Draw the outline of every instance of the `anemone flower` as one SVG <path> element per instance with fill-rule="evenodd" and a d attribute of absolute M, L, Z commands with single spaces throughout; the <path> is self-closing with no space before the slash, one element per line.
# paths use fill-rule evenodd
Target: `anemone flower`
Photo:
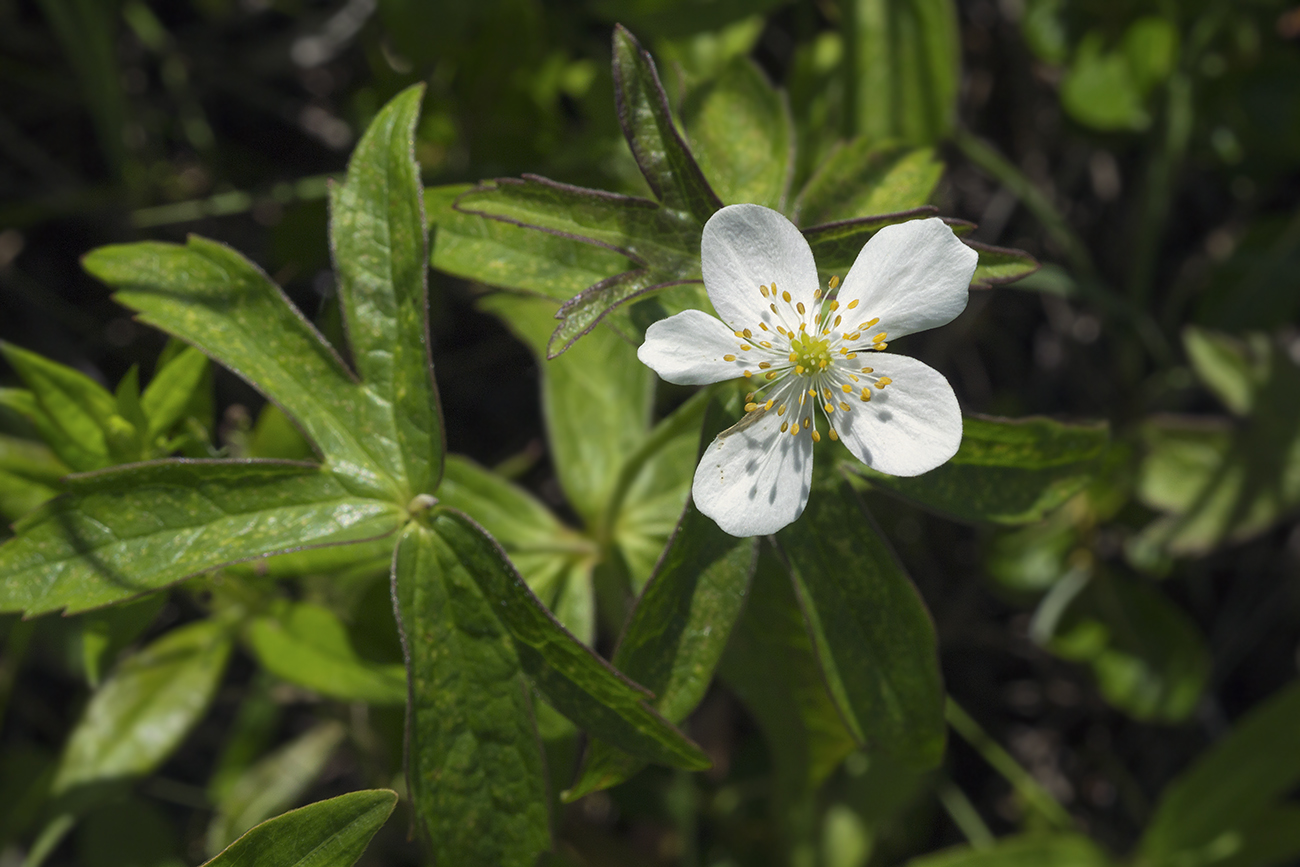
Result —
<path fill-rule="evenodd" d="M 841 441 L 858 460 L 883 474 L 918 476 L 953 457 L 962 437 L 962 417 L 954 393 L 944 376 L 918 360 L 885 351 L 891 339 L 948 323 L 963 311 L 978 256 L 937 217 L 882 227 L 862 249 L 841 285 L 833 276 L 823 293 L 811 249 L 799 230 L 780 213 L 754 204 L 739 204 L 718 210 L 704 226 L 701 244 L 703 281 L 719 319 L 698 310 L 687 310 L 651 325 L 637 356 L 663 379 L 681 385 L 700 385 L 744 377 L 752 384 L 742 421 L 719 435 L 707 448 L 694 475 L 692 491 L 696 506 L 730 535 L 749 536 L 773 533 L 799 518 L 809 498 L 814 444 L 821 441 L 817 414 L 822 414 L 830 440 Z"/>

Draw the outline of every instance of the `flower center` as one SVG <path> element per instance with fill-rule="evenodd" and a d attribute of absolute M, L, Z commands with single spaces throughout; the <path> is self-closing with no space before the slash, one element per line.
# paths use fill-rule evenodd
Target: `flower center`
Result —
<path fill-rule="evenodd" d="M 818 336 L 805 332 L 801 332 L 791 340 L 790 360 L 795 364 L 795 373 L 805 376 L 812 376 L 827 369 L 832 363 L 833 357 L 830 342 L 826 337 Z"/>

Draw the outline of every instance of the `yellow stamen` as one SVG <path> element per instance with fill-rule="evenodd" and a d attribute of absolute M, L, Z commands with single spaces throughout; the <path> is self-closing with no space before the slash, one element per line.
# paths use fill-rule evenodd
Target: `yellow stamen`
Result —
<path fill-rule="evenodd" d="M 830 439 L 833 441 L 838 441 L 839 439 L 838 435 L 835 429 L 832 427 L 829 432 Z"/>
<path fill-rule="evenodd" d="M 856 299 L 848 303 L 847 309 L 853 309 L 857 307 L 860 302 Z"/>
<path fill-rule="evenodd" d="M 765 323 L 761 322 L 759 324 L 760 329 L 764 331 L 768 331 L 769 330 Z"/>
<path fill-rule="evenodd" d="M 801 365 L 796 365 L 795 370 L 796 374 L 802 374 L 804 371 L 804 367 Z M 798 357 L 792 353 L 792 360 Z"/>
<path fill-rule="evenodd" d="M 748 351 L 752 349 L 753 347 L 749 345 L 743 344 L 741 344 L 740 349 L 743 351 Z"/>
<path fill-rule="evenodd" d="M 765 361 L 759 363 L 759 368 L 765 370 L 771 367 L 771 363 Z"/>
<path fill-rule="evenodd" d="M 820 288 L 815 288 L 813 298 L 814 296 L 814 300 L 820 299 L 822 296 L 822 292 Z"/>
<path fill-rule="evenodd" d="M 839 304 L 838 300 L 832 300 L 830 303 L 830 310 L 834 311 L 839 309 Z"/>
<path fill-rule="evenodd" d="M 853 391 L 853 387 L 849 384 L 846 383 L 841 386 L 842 391 L 845 393 L 850 393 Z"/>
<path fill-rule="evenodd" d="M 811 437 L 814 443 L 820 442 L 820 436 L 818 431 L 814 430 L 811 433 Z"/>
<path fill-rule="evenodd" d="M 829 414 L 829 413 L 833 413 L 835 409 L 834 405 L 828 402 L 824 404 L 824 411 Z"/>
<path fill-rule="evenodd" d="M 779 375 L 777 371 L 770 371 L 765 374 L 765 378 L 770 381 L 775 379 Z"/>
<path fill-rule="evenodd" d="M 723 355 L 724 361 L 731 362 L 736 361 L 736 356 L 732 354 Z"/>
<path fill-rule="evenodd" d="M 891 383 L 892 383 L 892 379 L 888 377 L 880 377 L 876 382 L 876 388 L 883 388 Z"/>
<path fill-rule="evenodd" d="M 851 409 L 850 405 L 846 402 L 841 401 L 839 405 L 841 409 L 846 412 L 849 412 Z"/>
<path fill-rule="evenodd" d="M 765 410 L 771 410 L 775 402 L 774 399 L 770 399 L 765 402 L 764 407 Z"/>
<path fill-rule="evenodd" d="M 752 376 L 752 372 L 749 370 L 744 370 L 743 372 L 743 376 L 747 378 L 753 377 Z"/>
<path fill-rule="evenodd" d="M 758 408 L 757 404 L 751 402 L 746 404 L 744 408 L 745 412 L 753 412 Z"/>
<path fill-rule="evenodd" d="M 783 300 L 787 303 L 791 301 L 791 294 L 787 291 L 783 291 L 782 296 Z"/>
<path fill-rule="evenodd" d="M 863 329 L 871 327 L 875 325 L 880 321 L 878 317 L 872 319 L 861 326 Z"/>
<path fill-rule="evenodd" d="M 789 422 L 783 422 L 781 428 L 781 432 L 784 433 L 788 431 L 789 427 Z"/>
<path fill-rule="evenodd" d="M 829 281 L 829 287 L 832 291 L 838 287 L 840 281 L 838 275 L 833 275 Z"/>
<path fill-rule="evenodd" d="M 769 292 L 768 289 L 765 285 L 760 285 L 760 291 L 763 297 L 768 297 Z"/>
<path fill-rule="evenodd" d="M 806 314 L 806 308 L 803 302 L 798 302 L 796 306 L 797 311 L 802 315 Z"/>
<path fill-rule="evenodd" d="M 787 408 L 787 404 L 783 404 L 778 408 L 777 413 L 778 417 L 783 416 Z"/>

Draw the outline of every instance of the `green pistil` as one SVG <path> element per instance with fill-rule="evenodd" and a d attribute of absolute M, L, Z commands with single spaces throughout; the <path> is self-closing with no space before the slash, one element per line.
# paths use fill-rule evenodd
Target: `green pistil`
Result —
<path fill-rule="evenodd" d="M 801 333 L 791 341 L 791 351 L 795 356 L 796 372 L 808 376 L 815 374 L 830 367 L 832 360 L 829 341 L 825 338 L 805 333 Z"/>

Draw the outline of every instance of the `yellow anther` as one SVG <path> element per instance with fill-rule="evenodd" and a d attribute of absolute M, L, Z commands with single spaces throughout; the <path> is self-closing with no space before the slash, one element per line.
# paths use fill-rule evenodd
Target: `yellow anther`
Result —
<path fill-rule="evenodd" d="M 759 324 L 760 329 L 764 331 L 768 331 L 769 330 L 765 323 L 761 322 Z"/>
<path fill-rule="evenodd" d="M 841 386 L 842 391 L 845 393 L 850 393 L 853 391 L 853 387 L 849 384 L 846 383 Z"/>
<path fill-rule="evenodd" d="M 772 303 L 768 305 L 773 313 L 777 313 L 778 311 L 776 305 Z"/>
<path fill-rule="evenodd" d="M 746 402 L 751 402 L 755 399 L 756 392 L 750 392 L 746 394 L 745 399 Z"/>
<path fill-rule="evenodd" d="M 828 336 L 831 332 L 829 328 L 825 328 L 820 332 L 824 336 Z"/>
<path fill-rule="evenodd" d="M 787 303 L 791 301 L 791 294 L 787 291 L 783 291 L 782 296 L 783 300 Z"/>
<path fill-rule="evenodd" d="M 775 402 L 774 399 L 770 399 L 765 402 L 764 407 L 765 410 L 771 410 Z"/>
<path fill-rule="evenodd" d="M 748 351 L 752 349 L 753 347 L 749 345 L 743 344 L 741 344 L 740 349 L 743 351 Z"/>
<path fill-rule="evenodd" d="M 771 367 L 771 363 L 765 361 L 759 363 L 759 368 L 765 370 Z"/>
<path fill-rule="evenodd" d="M 802 315 L 806 314 L 806 308 L 803 302 L 798 302 L 796 306 L 797 311 Z"/>
<path fill-rule="evenodd" d="M 748 378 L 752 377 L 752 373 L 750 370 L 747 370 L 743 371 L 743 376 L 747 378 Z"/>
<path fill-rule="evenodd" d="M 792 351 L 789 355 L 788 358 L 790 362 L 796 362 L 799 357 L 797 352 Z"/>
<path fill-rule="evenodd" d="M 833 290 L 837 288 L 840 282 L 838 275 L 833 275 L 830 279 L 828 284 L 830 289 Z"/>
<path fill-rule="evenodd" d="M 861 368 L 861 372 L 869 374 L 874 372 L 872 367 L 865 366 Z"/>
<path fill-rule="evenodd" d="M 825 359 L 821 359 L 818 364 L 819 364 L 819 369 L 825 370 L 828 365 L 828 361 Z"/>
<path fill-rule="evenodd" d="M 823 388 L 822 392 L 826 400 L 831 400 L 833 396 L 832 390 L 828 388 Z"/>
<path fill-rule="evenodd" d="M 760 285 L 760 291 L 763 297 L 768 297 L 769 292 L 768 288 L 764 285 Z"/>
<path fill-rule="evenodd" d="M 783 404 L 778 407 L 777 413 L 778 417 L 783 416 L 787 408 L 787 404 Z"/>
<path fill-rule="evenodd" d="M 793 425 L 791 425 L 790 433 L 796 436 L 800 429 L 800 423 L 796 420 Z"/>
<path fill-rule="evenodd" d="M 811 419 L 806 417 L 803 421 L 803 428 L 808 430 L 811 426 Z"/>
<path fill-rule="evenodd" d="M 860 381 L 858 376 L 853 374 L 849 374 L 849 377 L 855 382 Z M 851 391 L 851 389 L 846 386 L 844 391 Z"/>
<path fill-rule="evenodd" d="M 871 394 L 868 389 L 864 388 L 860 396 L 860 400 L 863 402 L 869 402 L 871 399 Z"/>
<path fill-rule="evenodd" d="M 854 341 L 858 340 L 861 336 L 861 332 L 854 332 L 852 333 L 846 333 L 842 335 L 843 339 L 849 341 Z"/>
<path fill-rule="evenodd" d="M 833 322 L 833 327 L 838 327 L 842 320 L 842 315 L 837 315 Z"/>
<path fill-rule="evenodd" d="M 742 335 L 746 338 L 752 338 L 753 335 L 751 329 L 745 328 L 747 329 L 743 329 Z"/>
<path fill-rule="evenodd" d="M 857 307 L 860 302 L 856 299 L 848 303 L 847 309 L 853 309 Z"/>
<path fill-rule="evenodd" d="M 777 371 L 770 371 L 765 374 L 765 378 L 770 381 L 775 379 L 779 374 Z"/>
<path fill-rule="evenodd" d="M 799 327 L 799 331 L 802 332 L 806 332 L 806 324 L 804 323 L 800 323 Z"/>
<path fill-rule="evenodd" d="M 829 414 L 834 412 L 835 408 L 832 403 L 828 402 L 824 404 L 824 411 Z"/>
<path fill-rule="evenodd" d="M 770 349 L 772 348 L 772 344 L 768 341 L 759 341 L 759 345 L 765 348 Z"/>
<path fill-rule="evenodd" d="M 736 356 L 732 354 L 723 355 L 724 361 L 730 362 L 734 362 L 736 360 Z"/>
<path fill-rule="evenodd" d="M 888 344 L 883 342 L 872 345 L 872 349 L 878 351 L 882 351 L 887 348 Z"/>
<path fill-rule="evenodd" d="M 783 422 L 781 428 L 781 432 L 784 433 L 788 431 L 789 427 L 789 422 Z"/>
<path fill-rule="evenodd" d="M 820 299 L 823 293 L 820 288 L 815 288 L 813 296 L 815 300 Z"/>
<path fill-rule="evenodd" d="M 885 340 L 887 336 L 887 332 L 880 332 L 871 339 L 873 343 L 877 343 L 881 342 Z"/>
<path fill-rule="evenodd" d="M 846 359 L 852 359 L 857 357 L 857 352 L 848 352 L 845 356 Z"/>
<path fill-rule="evenodd" d="M 795 370 L 796 374 L 800 374 L 804 373 L 805 368 L 801 365 L 796 365 Z M 798 356 L 792 352 L 792 361 Z"/>
<path fill-rule="evenodd" d="M 849 412 L 851 409 L 850 405 L 846 402 L 840 401 L 840 409 L 846 412 Z"/>
<path fill-rule="evenodd" d="M 892 379 L 888 377 L 879 377 L 876 382 L 876 388 L 883 388 L 888 385 L 892 383 Z"/>
<path fill-rule="evenodd" d="M 743 332 L 741 331 L 734 331 L 734 336 L 738 338 L 741 338 L 745 336 Z"/>
<path fill-rule="evenodd" d="M 838 300 L 832 300 L 830 303 L 830 310 L 834 311 L 839 309 L 839 304 Z"/>
<path fill-rule="evenodd" d="M 818 395 L 816 389 L 809 389 L 807 393 L 811 397 L 817 397 Z"/>
<path fill-rule="evenodd" d="M 833 441 L 838 441 L 839 439 L 838 435 L 833 426 L 829 432 L 830 439 Z"/>
<path fill-rule="evenodd" d="M 811 437 L 814 443 L 820 442 L 820 436 L 818 431 L 814 430 L 811 433 Z"/>
<path fill-rule="evenodd" d="M 777 326 L 777 331 L 782 334 L 788 336 L 789 332 L 782 326 Z"/>
<path fill-rule="evenodd" d="M 863 329 L 871 327 L 875 325 L 880 321 L 878 317 L 872 319 L 861 326 Z"/>
<path fill-rule="evenodd" d="M 745 412 L 750 412 L 754 411 L 758 408 L 757 404 L 751 402 L 746 404 L 744 408 Z"/>

